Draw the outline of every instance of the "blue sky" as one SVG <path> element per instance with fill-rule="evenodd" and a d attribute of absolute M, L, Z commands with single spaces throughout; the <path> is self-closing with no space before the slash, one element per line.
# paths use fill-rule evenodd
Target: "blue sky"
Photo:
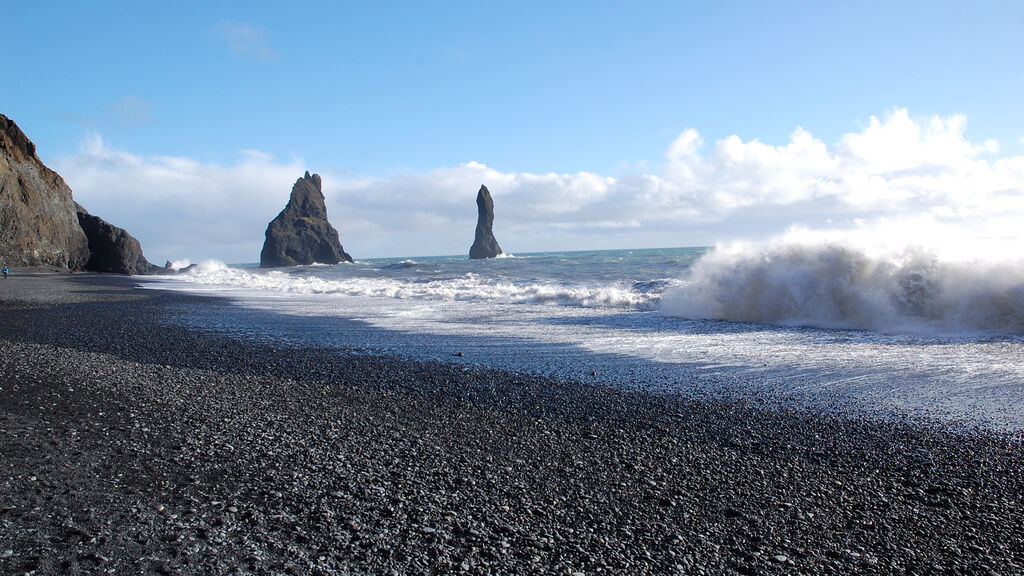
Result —
<path fill-rule="evenodd" d="M 85 207 L 136 234 L 151 260 L 217 258 L 232 261 L 256 261 L 265 225 L 285 203 L 292 183 L 306 170 L 322 173 L 331 216 L 347 250 L 357 257 L 465 252 L 472 240 L 475 191 L 484 182 L 495 192 L 497 238 L 509 251 L 689 245 L 776 234 L 792 226 L 839 226 L 878 217 L 953 219 L 970 200 L 946 191 L 938 204 L 922 182 L 897 181 L 906 171 L 925 170 L 1001 196 L 1018 189 L 1020 172 L 1012 160 L 1024 154 L 1024 6 L 1017 2 L 816 2 L 448 2 L 310 3 L 298 10 L 281 2 L 139 3 L 12 3 L 4 8 L 6 59 L 0 91 L 0 111 L 15 120 L 35 143 L 44 162 L 61 172 Z M 918 130 L 897 152 L 921 148 L 885 170 L 845 143 L 873 132 L 883 144 Z M 797 129 L 825 147 L 828 166 L 794 172 Z M 690 156 L 672 155 L 693 132 L 699 144 Z M 856 188 L 872 176 L 887 181 L 887 190 Z M 844 181 L 841 193 L 821 183 Z"/>

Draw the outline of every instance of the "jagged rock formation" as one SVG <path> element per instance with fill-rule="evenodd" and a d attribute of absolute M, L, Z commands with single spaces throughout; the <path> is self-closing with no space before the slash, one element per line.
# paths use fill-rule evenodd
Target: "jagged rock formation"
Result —
<path fill-rule="evenodd" d="M 157 269 L 144 258 L 138 241 L 123 230 L 91 215 L 72 199 L 72 191 L 58 174 L 44 165 L 36 154 L 35 146 L 12 120 L 0 113 L 0 263 L 10 266 L 47 266 L 71 269 L 130 274 L 147 274 Z"/>
<path fill-rule="evenodd" d="M 503 253 L 492 232 L 493 220 L 493 201 L 486 186 L 482 185 L 478 193 L 476 201 L 478 208 L 478 220 L 475 232 L 475 239 L 469 253 L 470 259 L 476 259 L 493 258 Z"/>
<path fill-rule="evenodd" d="M 160 269 L 145 259 L 139 242 L 124 230 L 88 213 L 83 207 L 76 202 L 77 219 L 87 238 L 90 257 L 84 268 L 98 272 L 112 272 L 132 275 L 139 274 L 149 274 Z"/>
<path fill-rule="evenodd" d="M 325 200 L 321 187 L 321 177 L 317 174 L 312 175 L 307 171 L 303 177 L 297 180 L 293 187 L 289 201 L 284 209 L 268 226 L 260 261 L 260 268 L 306 265 L 314 263 L 335 264 L 342 262 L 352 262 L 352 258 L 343 250 L 337 230 L 328 222 Z"/>
<path fill-rule="evenodd" d="M 87 237 L 79 224 L 70 188 L 58 174 L 45 166 L 36 154 L 35 146 L 14 122 L 0 113 L 0 264 L 11 266 L 49 266 L 73 269 L 84 269 L 89 259 Z"/>

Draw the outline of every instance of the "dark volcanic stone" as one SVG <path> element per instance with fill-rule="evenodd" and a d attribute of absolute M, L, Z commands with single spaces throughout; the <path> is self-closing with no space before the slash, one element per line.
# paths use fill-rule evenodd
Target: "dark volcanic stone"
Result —
<path fill-rule="evenodd" d="M 233 335 L 218 318 L 250 313 L 218 299 L 136 288 L 133 280 L 111 275 L 51 275 L 6 282 L 0 312 L 0 574 L 323 574 L 757 574 L 776 575 L 1024 573 L 1024 453 L 1019 430 L 1006 435 L 896 419 L 877 420 L 839 410 L 824 413 L 745 396 L 738 390 L 702 398 L 643 392 L 634 381 L 595 385 L 445 362 L 423 362 L 364 350 L 291 346 L 258 335 L 274 314 L 258 313 Z"/>
<path fill-rule="evenodd" d="M 475 239 L 470 251 L 470 259 L 493 258 L 503 253 L 495 238 L 492 229 L 494 216 L 493 211 L 493 201 L 486 186 L 482 185 L 478 193 L 476 202 L 478 207 L 478 220 L 475 232 Z"/>
<path fill-rule="evenodd" d="M 0 262 L 10 266 L 51 266 L 74 269 L 83 267 L 89 258 L 86 238 L 78 222 L 70 188 L 58 174 L 46 167 L 36 155 L 35 146 L 14 122 L 0 113 Z"/>
<path fill-rule="evenodd" d="M 352 258 L 343 250 L 337 231 L 328 221 L 324 195 L 321 189 L 321 177 L 317 174 L 312 175 L 307 171 L 304 176 L 296 181 L 288 203 L 284 209 L 268 226 L 259 264 L 263 268 L 303 265 L 315 263 L 334 264 L 341 262 L 352 262 Z"/>
<path fill-rule="evenodd" d="M 79 223 L 87 238 L 90 257 L 84 268 L 91 271 L 130 274 L 149 274 L 159 269 L 145 259 L 139 242 L 124 230 L 88 213 L 83 207 L 75 203 Z"/>

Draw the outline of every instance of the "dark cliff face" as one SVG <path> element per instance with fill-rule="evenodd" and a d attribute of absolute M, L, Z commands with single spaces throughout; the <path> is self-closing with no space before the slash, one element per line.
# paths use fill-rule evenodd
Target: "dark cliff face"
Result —
<path fill-rule="evenodd" d="M 303 265 L 315 263 L 334 264 L 341 262 L 352 262 L 352 258 L 343 250 L 337 230 L 329 224 L 320 175 L 307 173 L 295 182 L 288 203 L 282 212 L 268 225 L 265 242 L 261 254 L 260 266 L 264 268 Z"/>
<path fill-rule="evenodd" d="M 482 185 L 478 193 L 476 202 L 478 207 L 478 220 L 475 232 L 475 239 L 469 253 L 470 259 L 476 259 L 493 258 L 503 253 L 495 238 L 492 229 L 494 216 L 493 211 L 493 201 L 487 188 Z"/>
<path fill-rule="evenodd" d="M 85 266 L 87 270 L 98 272 L 109 272 L 133 275 L 138 274 L 147 274 L 155 272 L 159 268 L 148 262 L 143 255 L 140 243 L 124 230 L 88 213 L 83 207 L 75 203 L 79 223 L 87 238 L 90 257 Z"/>
<path fill-rule="evenodd" d="M 73 200 L 71 190 L 61 177 L 43 164 L 36 154 L 35 146 L 12 120 L 0 113 L 0 263 L 9 266 L 47 266 L 71 269 L 128 274 L 146 274 L 157 269 L 144 258 L 138 241 L 123 230 L 91 215 Z"/>
<path fill-rule="evenodd" d="M 14 122 L 0 113 L 0 263 L 10 266 L 49 266 L 73 269 L 84 269 L 89 259 L 87 239 L 78 221 L 70 188 L 58 174 L 45 166 L 36 155 L 35 146 Z"/>

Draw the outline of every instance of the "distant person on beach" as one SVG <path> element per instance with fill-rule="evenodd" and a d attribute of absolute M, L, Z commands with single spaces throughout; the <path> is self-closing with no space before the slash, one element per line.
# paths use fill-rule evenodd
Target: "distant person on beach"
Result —
<path fill-rule="evenodd" d="M 6 266 L 4 266 L 2 271 L 5 279 L 8 277 L 9 271 L 8 267 Z"/>

